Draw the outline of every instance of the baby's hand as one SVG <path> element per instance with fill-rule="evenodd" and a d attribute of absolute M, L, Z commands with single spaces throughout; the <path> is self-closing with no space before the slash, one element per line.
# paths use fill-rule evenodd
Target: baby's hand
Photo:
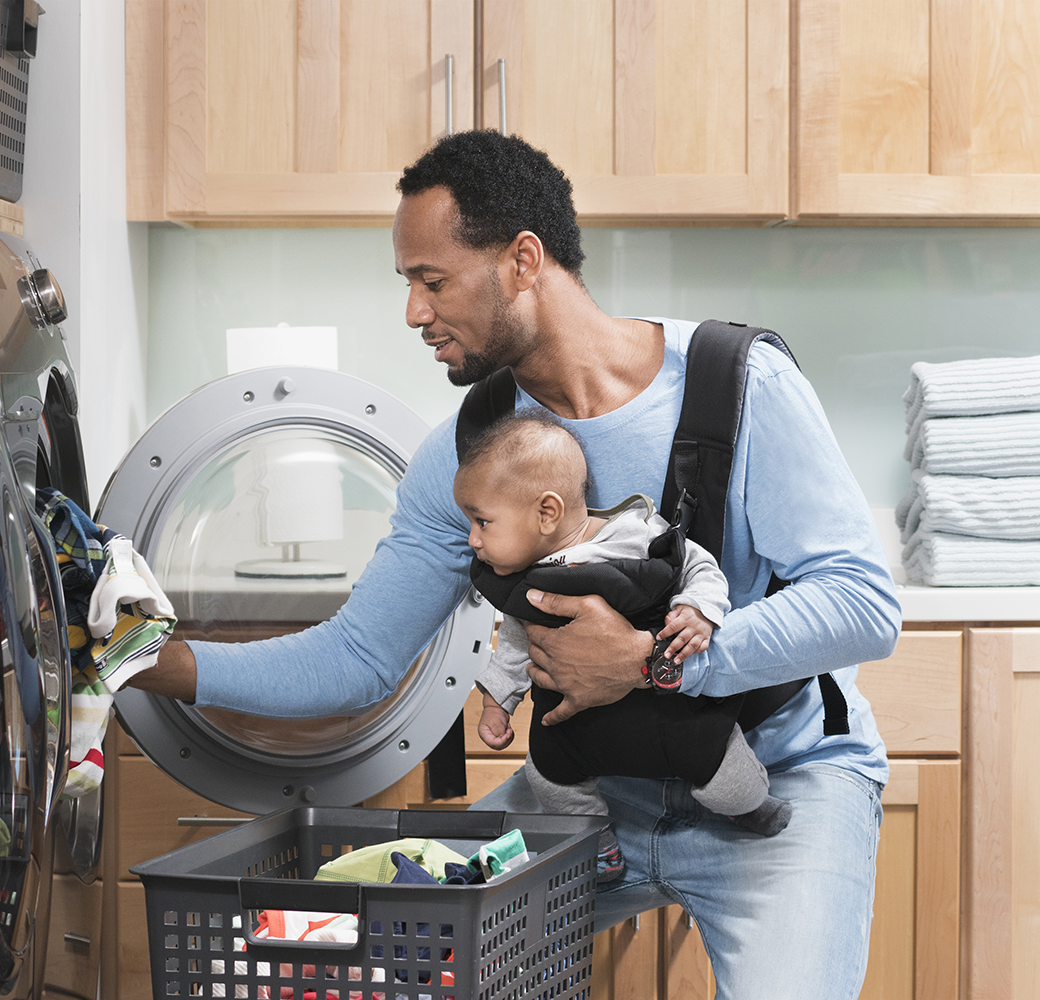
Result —
<path fill-rule="evenodd" d="M 714 626 L 696 609 L 690 606 L 678 605 L 667 614 L 664 627 L 655 638 L 663 640 L 670 636 L 675 636 L 665 651 L 666 655 L 679 665 L 685 658 L 704 650 L 708 647 Z"/>
<path fill-rule="evenodd" d="M 485 703 L 478 726 L 478 734 L 484 743 L 492 749 L 501 750 L 509 746 L 513 740 L 514 733 L 511 727 L 509 714 L 498 703 L 490 705 Z"/>

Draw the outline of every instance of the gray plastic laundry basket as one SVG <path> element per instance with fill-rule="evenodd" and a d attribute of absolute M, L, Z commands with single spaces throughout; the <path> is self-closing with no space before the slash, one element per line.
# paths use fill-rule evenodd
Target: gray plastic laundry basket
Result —
<path fill-rule="evenodd" d="M 596 884 L 596 852 L 600 822 L 594 818 L 485 812 L 302 807 L 272 814 L 131 868 L 144 884 L 154 1000 L 171 996 L 277 998 L 303 1000 L 499 1000 L 590 997 Z M 319 866 L 351 849 L 408 837 L 434 838 L 466 857 L 512 828 L 520 830 L 534 859 L 510 873 L 483 885 L 346 884 L 312 880 Z M 266 908 L 358 914 L 358 944 L 259 940 L 251 933 L 258 913 Z"/>

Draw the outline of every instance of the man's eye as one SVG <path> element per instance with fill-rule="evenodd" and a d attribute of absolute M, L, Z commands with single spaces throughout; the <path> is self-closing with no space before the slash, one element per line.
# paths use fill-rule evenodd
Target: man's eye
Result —
<path fill-rule="evenodd" d="M 443 283 L 442 279 L 436 279 L 434 280 L 424 282 L 425 287 L 434 292 L 439 291 Z"/>

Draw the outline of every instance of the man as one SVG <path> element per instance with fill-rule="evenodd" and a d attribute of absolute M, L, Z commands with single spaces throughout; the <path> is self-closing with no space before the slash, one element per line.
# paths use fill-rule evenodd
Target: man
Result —
<path fill-rule="evenodd" d="M 898 635 L 900 612 L 867 504 L 838 450 L 814 393 L 789 359 L 769 344 L 752 349 L 728 495 L 722 567 L 734 608 L 706 651 L 685 660 L 681 694 L 720 696 L 832 671 L 849 703 L 850 734 L 825 737 L 819 685 L 808 684 L 746 737 L 769 771 L 773 794 L 794 804 L 790 825 L 773 839 L 752 835 L 699 807 L 683 782 L 609 778 L 600 782 L 629 865 L 624 876 L 601 890 L 596 903 L 599 930 L 649 908 L 679 901 L 696 917 L 711 960 L 721 998 L 856 997 L 865 973 L 882 787 L 888 773 L 884 749 L 850 664 L 888 656 Z M 506 364 L 513 370 L 519 406 L 544 406 L 581 436 L 594 484 L 588 501 L 599 508 L 638 491 L 660 498 L 685 378 L 685 352 L 696 324 L 665 319 L 618 319 L 603 314 L 582 286 L 580 238 L 567 179 L 544 155 L 516 138 L 476 131 L 445 138 L 404 173 L 393 233 L 396 267 L 410 285 L 405 319 L 429 344 L 455 384 L 468 385 Z M 335 619 L 300 634 L 239 647 L 205 643 L 169 644 L 155 670 L 137 675 L 137 686 L 203 704 L 287 717 L 358 710 L 387 696 L 468 589 L 468 525 L 451 496 L 456 465 L 453 418 L 430 433 L 400 484 L 393 527 Z M 549 723 L 592 705 L 612 703 L 644 683 L 642 671 L 653 642 L 597 598 L 531 594 L 545 610 L 574 620 L 558 630 L 529 627 L 532 681 L 564 694 Z M 533 801 L 519 773 L 480 805 L 529 810 Z M 766 600 L 763 594 L 773 571 L 792 584 Z"/>

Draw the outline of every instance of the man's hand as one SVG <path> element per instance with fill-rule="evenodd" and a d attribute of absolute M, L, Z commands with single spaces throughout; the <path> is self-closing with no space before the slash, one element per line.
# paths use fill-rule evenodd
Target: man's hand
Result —
<path fill-rule="evenodd" d="M 654 640 L 649 633 L 636 631 L 628 621 L 598 596 L 562 596 L 531 590 L 526 593 L 531 604 L 551 614 L 574 619 L 561 628 L 549 628 L 525 623 L 531 662 L 528 673 L 535 685 L 563 693 L 563 702 L 543 718 L 543 724 L 549 725 L 563 721 L 585 708 L 614 703 L 645 683 L 641 671 Z"/>
<path fill-rule="evenodd" d="M 127 686 L 138 688 L 153 693 L 182 700 L 187 703 L 194 703 L 196 691 L 196 666 L 194 656 L 185 642 L 170 640 L 160 650 L 156 666 L 142 671 L 135 675 L 127 682 Z"/>

